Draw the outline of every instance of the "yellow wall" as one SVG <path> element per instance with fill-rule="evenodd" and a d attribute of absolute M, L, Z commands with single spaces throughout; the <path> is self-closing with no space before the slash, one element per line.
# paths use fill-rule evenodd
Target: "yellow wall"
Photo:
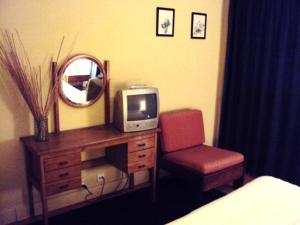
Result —
<path fill-rule="evenodd" d="M 33 64 L 40 65 L 47 71 L 47 60 L 57 54 L 62 35 L 65 39 L 59 63 L 69 54 L 86 53 L 93 55 L 101 60 L 109 59 L 111 63 L 111 96 L 113 97 L 117 89 L 128 83 L 145 83 L 158 88 L 160 92 L 160 107 L 161 111 L 190 107 L 202 109 L 204 114 L 206 135 L 206 143 L 211 144 L 214 139 L 215 128 L 217 123 L 218 105 L 222 76 L 226 35 L 228 0 L 158 0 L 154 1 L 146 0 L 44 0 L 40 1 L 28 0 L 0 0 L 0 27 L 18 31 L 27 50 Z M 24 159 L 19 137 L 33 133 L 33 123 L 32 118 L 23 100 L 17 93 L 13 85 L 3 75 L 1 71 L 0 86 L 0 116 L 1 120 L 0 133 L 0 214 L 10 215 L 11 210 L 18 205 L 26 205 L 26 199 L 27 193 L 25 179 Z M 84 109 L 76 109 L 68 106 L 60 101 L 60 108 L 61 128 L 62 130 L 99 124 L 103 123 L 103 101 L 101 100 L 92 106 Z M 156 7 L 164 7 L 175 8 L 175 37 L 156 37 L 155 31 L 156 21 Z M 207 36 L 205 40 L 190 39 L 191 11 L 208 13 L 207 30 Z M 17 217 L 27 217 L 25 212 Z"/>

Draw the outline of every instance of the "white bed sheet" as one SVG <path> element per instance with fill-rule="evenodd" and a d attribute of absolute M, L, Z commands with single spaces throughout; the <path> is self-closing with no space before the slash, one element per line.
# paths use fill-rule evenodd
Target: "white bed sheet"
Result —
<path fill-rule="evenodd" d="M 268 176 L 262 176 L 227 195 L 193 211 L 187 215 L 167 224 L 170 225 L 300 225 L 300 187 L 276 178 Z"/>
<path fill-rule="evenodd" d="M 68 83 L 66 81 L 62 80 L 62 87 L 63 91 L 68 99 L 75 103 L 81 104 L 79 103 L 85 103 L 87 98 L 87 95 L 86 90 L 80 90 L 76 88 Z"/>

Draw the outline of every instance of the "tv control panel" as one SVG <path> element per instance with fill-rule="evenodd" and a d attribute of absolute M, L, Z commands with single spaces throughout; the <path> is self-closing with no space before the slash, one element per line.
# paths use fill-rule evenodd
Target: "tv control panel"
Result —
<path fill-rule="evenodd" d="M 145 120 L 140 122 L 138 121 L 136 122 L 132 121 L 129 123 L 127 123 L 124 129 L 124 132 L 131 132 L 145 130 L 157 128 L 157 120 L 148 120 L 150 121 Z"/>

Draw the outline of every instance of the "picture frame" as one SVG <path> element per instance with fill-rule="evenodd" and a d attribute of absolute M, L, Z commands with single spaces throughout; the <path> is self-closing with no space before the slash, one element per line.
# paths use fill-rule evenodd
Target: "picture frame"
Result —
<path fill-rule="evenodd" d="M 175 9 L 169 8 L 157 7 L 156 14 L 156 36 L 162 36 L 173 37 L 174 35 L 174 31 L 175 13 Z"/>
<path fill-rule="evenodd" d="M 206 39 L 206 35 L 207 19 L 207 14 L 204 13 L 192 12 L 191 17 L 191 38 L 194 39 Z"/>

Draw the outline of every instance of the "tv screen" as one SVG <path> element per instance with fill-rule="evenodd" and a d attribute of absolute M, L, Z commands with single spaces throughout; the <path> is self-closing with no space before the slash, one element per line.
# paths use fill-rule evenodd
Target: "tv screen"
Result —
<path fill-rule="evenodd" d="M 144 94 L 140 95 L 133 95 L 127 96 L 127 104 L 128 116 L 127 120 L 130 121 L 135 121 L 156 118 L 157 114 L 157 98 L 156 94 Z"/>

